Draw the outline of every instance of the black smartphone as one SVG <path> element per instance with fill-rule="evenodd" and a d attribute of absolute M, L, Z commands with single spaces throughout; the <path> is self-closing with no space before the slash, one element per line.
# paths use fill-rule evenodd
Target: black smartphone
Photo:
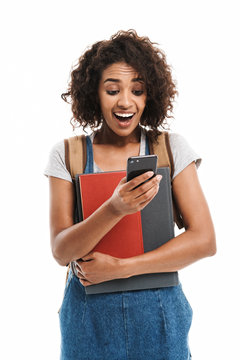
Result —
<path fill-rule="evenodd" d="M 153 171 L 154 174 L 153 177 L 156 175 L 157 169 L 157 159 L 158 159 L 157 155 L 144 155 L 142 156 L 136 156 L 128 158 L 127 167 L 127 181 L 129 181 L 135 177 L 140 175 L 148 171 Z"/>

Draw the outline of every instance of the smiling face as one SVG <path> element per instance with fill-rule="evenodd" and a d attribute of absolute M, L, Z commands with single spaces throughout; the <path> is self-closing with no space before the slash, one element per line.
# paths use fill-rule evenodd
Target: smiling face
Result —
<path fill-rule="evenodd" d="M 99 91 L 98 91 L 101 109 L 104 120 L 103 127 L 113 132 L 117 135 L 123 137 L 133 134 L 139 123 L 146 104 L 146 97 L 147 99 L 146 90 L 144 84 L 138 73 L 130 66 L 123 62 L 119 62 L 111 65 L 104 70 L 99 84 Z"/>

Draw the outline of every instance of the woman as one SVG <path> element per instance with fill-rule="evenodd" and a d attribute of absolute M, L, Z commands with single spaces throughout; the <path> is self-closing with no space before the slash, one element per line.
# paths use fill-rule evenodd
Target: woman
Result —
<path fill-rule="evenodd" d="M 110 230 L 126 215 L 141 210 L 153 199 L 161 185 L 161 177 L 149 178 L 153 175 L 148 172 L 128 182 L 123 177 L 110 198 L 87 219 L 74 225 L 73 213 L 74 203 L 74 191 L 71 177 L 66 168 L 63 141 L 53 148 L 45 174 L 49 176 L 50 188 L 50 215 L 51 243 L 53 255 L 59 264 L 65 266 L 71 262 L 77 263 L 75 274 L 69 273 L 63 302 L 60 312 L 60 321 L 62 340 L 61 359 L 121 359 L 143 359 L 186 360 L 191 358 L 188 343 L 188 334 L 191 323 L 192 310 L 183 293 L 180 284 L 173 286 L 153 289 L 92 295 L 86 295 L 85 287 L 118 278 L 127 278 L 135 275 L 164 272 L 175 272 L 204 257 L 214 255 L 216 251 L 214 230 L 209 210 L 198 180 L 196 168 L 200 163 L 200 159 L 181 136 L 169 133 L 169 138 L 175 169 L 172 178 L 172 187 L 175 200 L 180 210 L 185 226 L 185 231 L 155 250 L 135 257 L 124 259 L 115 258 L 92 250 L 104 235 Z M 174 98 L 177 92 L 164 53 L 152 44 L 148 38 L 139 38 L 135 31 L 120 31 L 108 41 L 101 41 L 95 44 L 80 58 L 77 66 L 72 72 L 68 93 L 61 95 L 65 101 L 70 96 L 72 103 L 73 119 L 84 128 L 88 126 L 93 130 L 87 149 L 87 161 L 85 172 L 125 170 L 128 157 L 149 153 L 149 145 L 155 141 L 160 133 L 159 128 L 170 115 Z M 150 178 L 150 180 L 133 191 L 133 187 Z"/>

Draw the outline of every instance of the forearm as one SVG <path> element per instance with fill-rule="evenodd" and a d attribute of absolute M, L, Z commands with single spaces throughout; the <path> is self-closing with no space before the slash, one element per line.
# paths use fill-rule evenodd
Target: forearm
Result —
<path fill-rule="evenodd" d="M 52 250 L 54 257 L 61 265 L 65 265 L 84 256 L 89 253 L 106 234 L 120 221 L 123 216 L 115 213 L 114 213 L 108 200 L 99 208 L 90 216 L 85 220 L 77 224 L 71 226 L 61 231 L 55 236 L 52 235 Z"/>
<path fill-rule="evenodd" d="M 185 232 L 167 242 L 167 243 L 156 249 L 147 253 L 132 258 L 122 259 L 121 262 L 122 273 L 125 278 L 146 273 L 167 272 L 172 272 L 177 271 L 189 265 L 202 258 L 209 256 L 214 255 L 216 251 L 215 238 L 214 232 L 210 233 L 187 230 Z"/>

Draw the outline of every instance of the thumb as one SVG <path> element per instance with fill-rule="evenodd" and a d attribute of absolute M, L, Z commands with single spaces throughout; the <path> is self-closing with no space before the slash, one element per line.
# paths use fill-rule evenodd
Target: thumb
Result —
<path fill-rule="evenodd" d="M 119 183 L 119 185 L 125 184 L 126 182 L 126 177 L 125 177 L 121 179 Z"/>

